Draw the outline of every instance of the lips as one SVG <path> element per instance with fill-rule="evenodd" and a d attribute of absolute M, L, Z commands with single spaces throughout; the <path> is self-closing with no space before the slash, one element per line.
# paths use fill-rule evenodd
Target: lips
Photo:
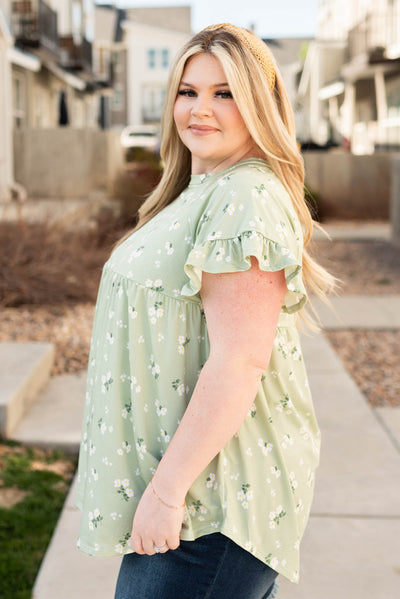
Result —
<path fill-rule="evenodd" d="M 203 125 L 193 124 L 188 127 L 193 133 L 202 134 L 204 134 L 213 133 L 218 131 L 218 129 L 213 127 Z"/>

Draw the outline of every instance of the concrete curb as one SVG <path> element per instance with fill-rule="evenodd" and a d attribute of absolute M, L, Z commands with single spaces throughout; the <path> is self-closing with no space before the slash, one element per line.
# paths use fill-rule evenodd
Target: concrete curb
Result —
<path fill-rule="evenodd" d="M 37 394 L 47 383 L 54 360 L 55 347 L 50 343 L 31 342 L 22 344 L 17 342 L 0 342 L 0 376 L 2 383 L 0 390 L 0 434 L 6 438 L 11 436 L 14 430 L 25 414 L 36 400 Z"/>
<path fill-rule="evenodd" d="M 71 454 L 78 454 L 81 435 L 81 425 L 86 383 L 86 370 L 76 374 L 63 375 L 51 378 L 47 386 L 29 412 L 14 431 L 13 438 L 27 445 L 46 448 L 57 448 Z"/>

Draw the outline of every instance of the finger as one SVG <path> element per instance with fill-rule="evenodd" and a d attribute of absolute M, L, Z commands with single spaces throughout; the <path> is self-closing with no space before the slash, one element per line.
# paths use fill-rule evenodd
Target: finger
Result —
<path fill-rule="evenodd" d="M 163 540 L 165 541 L 160 542 L 156 541 L 154 543 L 154 547 L 163 547 L 163 549 L 158 553 L 164 553 L 168 551 L 169 549 L 169 547 L 167 541 Z"/>
<path fill-rule="evenodd" d="M 155 553 L 154 548 L 154 544 L 152 540 L 150 539 L 142 539 L 142 544 L 144 551 L 147 555 L 154 555 Z"/>
<path fill-rule="evenodd" d="M 169 538 L 167 544 L 169 548 L 169 549 L 174 550 L 178 548 L 180 544 L 180 539 L 179 537 L 175 537 L 173 538 Z"/>
<path fill-rule="evenodd" d="M 144 554 L 145 552 L 143 548 L 141 539 L 139 535 L 133 532 L 130 541 L 131 546 L 133 550 L 134 551 L 139 554 Z"/>

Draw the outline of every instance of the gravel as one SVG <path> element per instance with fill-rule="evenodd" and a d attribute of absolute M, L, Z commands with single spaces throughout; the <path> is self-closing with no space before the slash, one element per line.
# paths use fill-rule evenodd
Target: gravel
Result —
<path fill-rule="evenodd" d="M 94 305 L 86 303 L 73 305 L 57 305 L 27 306 L 15 308 L 3 308 L 0 313 L 0 341 L 33 341 L 52 342 L 55 346 L 55 361 L 51 372 L 52 376 L 68 373 L 76 373 L 87 367 L 92 325 L 94 313 Z"/>
<path fill-rule="evenodd" d="M 56 355 L 52 375 L 78 372 L 87 367 L 89 349 L 94 310 L 94 303 L 72 303 L 50 305 L 27 305 L 16 308 L 3 308 L 0 313 L 0 341 L 49 341 L 55 343 Z M 371 406 L 400 406 L 400 370 L 397 364 L 397 357 L 400 353 L 400 331 L 338 330 L 325 333 L 342 360 L 346 368 L 362 390 Z M 359 242 L 341 241 L 313 241 L 312 252 L 325 267 L 342 281 L 340 295 L 379 295 L 400 294 L 400 250 L 383 241 L 363 241 Z"/>
<path fill-rule="evenodd" d="M 400 353 L 400 330 L 336 330 L 325 333 L 334 348 L 338 354 L 344 366 L 367 398 L 369 403 L 373 407 L 400 407 L 400 370 L 398 366 L 398 357 Z"/>
<path fill-rule="evenodd" d="M 312 255 L 317 257 L 319 262 L 335 276 L 342 281 L 339 291 L 341 295 L 387 295 L 400 294 L 400 247 L 395 247 L 386 241 L 313 241 L 310 245 Z"/>

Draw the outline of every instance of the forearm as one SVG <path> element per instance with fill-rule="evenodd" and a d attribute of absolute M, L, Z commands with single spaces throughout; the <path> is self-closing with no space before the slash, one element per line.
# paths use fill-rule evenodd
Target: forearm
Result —
<path fill-rule="evenodd" d="M 246 415 L 257 393 L 262 373 L 262 369 L 253 365 L 245 364 L 238 360 L 234 362 L 230 360 L 209 359 L 203 368 L 186 411 L 158 467 L 155 478 L 155 483 L 160 493 L 177 505 L 181 504 L 191 484 L 221 449 L 238 430 Z"/>

